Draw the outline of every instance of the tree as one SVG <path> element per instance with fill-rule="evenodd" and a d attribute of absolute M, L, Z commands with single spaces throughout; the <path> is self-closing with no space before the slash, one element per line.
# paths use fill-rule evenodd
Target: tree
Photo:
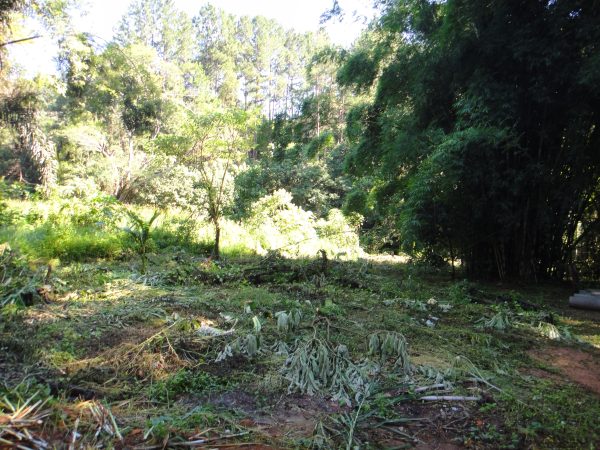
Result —
<path fill-rule="evenodd" d="M 182 65 L 191 60 L 193 40 L 191 19 L 183 12 L 177 9 L 173 0 L 137 0 L 130 5 L 129 9 L 118 26 L 118 31 L 115 41 L 125 47 L 131 44 L 141 44 L 155 49 L 159 57 L 165 61 Z"/>
<path fill-rule="evenodd" d="M 184 81 L 181 73 L 176 66 L 161 60 L 154 49 L 140 44 L 121 47 L 112 43 L 99 54 L 95 53 L 86 38 L 74 39 L 63 55 L 63 72 L 67 87 L 65 107 L 68 116 L 75 122 L 99 123 L 106 134 L 107 141 L 101 153 L 113 161 L 121 172 L 112 193 L 123 199 L 127 197 L 135 178 L 134 174 L 141 166 L 146 154 L 142 149 L 147 151 L 160 134 L 179 132 L 178 114 L 185 105 L 183 101 Z M 124 165 L 120 162 L 122 158 L 126 159 Z"/>
<path fill-rule="evenodd" d="M 434 249 L 444 255 L 460 259 L 470 275 L 532 278 L 565 276 L 578 240 L 587 237 L 598 224 L 600 164 L 598 114 L 600 105 L 598 48 L 600 8 L 593 2 L 542 1 L 526 2 L 499 1 L 491 8 L 474 0 L 451 0 L 444 2 L 408 0 L 397 2 L 383 2 L 383 16 L 347 58 L 338 75 L 339 81 L 361 92 L 374 92 L 371 102 L 352 118 L 360 123 L 351 127 L 361 132 L 346 163 L 350 172 L 358 176 L 376 173 L 379 179 L 379 209 L 396 220 L 407 249 Z"/>
<path fill-rule="evenodd" d="M 44 191 L 48 192 L 56 183 L 58 166 L 55 145 L 42 130 L 40 117 L 42 113 L 42 106 L 41 96 L 33 83 L 22 82 L 13 86 L 13 91 L 7 94 L 0 105 L 0 114 L 3 120 L 15 133 L 14 145 L 18 163 L 15 175 L 19 180 L 41 185 Z"/>
<path fill-rule="evenodd" d="M 196 168 L 200 175 L 199 184 L 205 195 L 202 203 L 198 206 L 203 209 L 214 228 L 215 237 L 213 246 L 212 257 L 216 259 L 220 259 L 221 220 L 226 209 L 232 202 L 233 176 L 238 166 L 242 163 L 249 149 L 253 130 L 257 124 L 256 117 L 243 110 L 229 110 L 225 112 L 216 112 L 204 115 L 190 114 L 190 118 L 187 133 L 192 146 L 183 156 L 183 160 L 189 165 Z"/>

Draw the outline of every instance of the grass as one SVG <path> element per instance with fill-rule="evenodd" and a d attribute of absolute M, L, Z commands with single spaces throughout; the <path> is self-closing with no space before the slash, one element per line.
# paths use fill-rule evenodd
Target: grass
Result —
<path fill-rule="evenodd" d="M 99 252 L 84 258 L 62 256 L 49 281 L 52 289 L 50 300 L 29 305 L 5 305 L 0 321 L 0 395 L 16 408 L 29 400 L 47 402 L 30 413 L 42 415 L 41 424 L 21 421 L 19 431 L 28 430 L 33 438 L 53 446 L 68 446 L 75 437 L 77 447 L 156 445 L 185 445 L 202 439 L 211 445 L 261 443 L 280 448 L 328 447 L 333 448 L 372 448 L 451 444 L 473 448 L 596 448 L 600 433 L 596 420 L 600 397 L 550 362 L 541 362 L 529 356 L 554 347 L 583 352 L 599 365 L 600 315 L 566 308 L 569 288 L 561 285 L 509 286 L 451 281 L 447 272 L 381 258 L 365 258 L 354 262 L 330 261 L 324 273 L 321 260 L 265 258 L 233 252 L 217 265 L 197 256 L 198 247 L 186 244 L 182 232 L 159 223 L 147 275 L 138 274 L 135 255 L 123 252 L 117 257 Z M 18 224 L 12 239 L 15 246 L 28 241 L 35 249 L 23 251 L 30 259 L 42 247 L 28 233 L 40 233 L 48 219 L 40 218 L 30 224 Z M 429 395 L 478 396 L 480 402 L 419 401 L 422 386 Z M 552 320 L 558 330 L 569 329 L 564 339 L 554 341 L 540 332 L 539 323 Z M 0 405 L 0 438 L 9 439 L 2 420 L 16 412 L 4 400 Z M 283 312 L 290 317 L 292 311 L 302 318 L 292 327 L 279 323 Z M 501 313 L 503 326 L 482 326 Z M 217 363 L 216 358 L 229 346 L 232 355 Z M 387 335 L 395 338 L 387 350 L 381 346 Z M 537 310 L 525 310 L 519 301 L 540 306 Z M 316 379 L 310 393 L 303 381 Z M 250 353 L 247 343 L 253 340 L 257 348 Z M 60 248 L 78 248 L 61 240 Z"/>
<path fill-rule="evenodd" d="M 142 223 L 149 220 L 155 211 L 144 207 L 130 206 L 127 210 L 109 197 L 99 197 L 91 200 L 10 200 L 3 203 L 0 213 L 0 243 L 6 242 L 30 258 L 39 260 L 58 259 L 64 262 L 82 262 L 100 259 L 112 260 L 129 256 L 133 252 L 139 252 L 140 244 L 136 241 L 138 233 L 132 233 L 132 218 L 137 218 Z M 222 219 L 221 252 L 225 258 L 244 258 L 275 251 L 300 257 L 314 257 L 322 249 L 328 250 L 329 255 L 346 259 L 354 259 L 360 252 L 357 235 L 348 226 L 341 215 L 319 225 L 325 230 L 322 237 L 296 242 L 294 234 L 279 233 L 274 246 L 261 246 L 259 242 L 268 241 L 274 231 L 270 228 L 250 230 L 250 225 Z M 211 254 L 214 236 L 213 226 L 186 211 L 170 210 L 163 211 L 150 230 L 142 254 L 174 253 L 181 251 L 206 256 Z M 300 223 L 295 226 L 300 228 L 313 227 L 313 223 L 305 224 Z M 342 245 L 344 252 L 336 256 L 335 247 Z M 144 272 L 144 264 L 140 264 L 139 271 Z"/>

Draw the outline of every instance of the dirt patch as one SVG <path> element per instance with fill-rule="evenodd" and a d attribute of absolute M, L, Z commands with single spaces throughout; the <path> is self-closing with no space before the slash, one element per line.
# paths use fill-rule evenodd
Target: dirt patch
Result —
<path fill-rule="evenodd" d="M 564 384 L 565 381 L 563 377 L 557 374 L 543 369 L 535 368 L 524 368 L 519 371 L 524 375 L 531 376 L 537 378 L 550 380 L 557 384 Z"/>
<path fill-rule="evenodd" d="M 256 418 L 257 422 L 267 425 L 267 433 L 273 436 L 279 436 L 308 437 L 312 435 L 318 422 L 328 415 L 333 414 L 338 414 L 348 410 L 337 402 L 329 400 L 319 396 L 297 395 L 290 395 L 282 398 L 274 407 L 270 415 L 261 415 Z"/>
<path fill-rule="evenodd" d="M 260 430 L 260 434 L 275 438 L 284 437 L 299 438 L 311 436 L 319 420 L 330 414 L 336 414 L 348 410 L 335 402 L 318 396 L 296 395 L 289 395 L 279 398 L 272 397 L 272 404 L 260 407 L 255 396 L 242 390 L 235 390 L 209 396 L 205 401 L 214 405 L 221 409 L 241 411 L 247 416 L 239 422 L 246 427 Z"/>
<path fill-rule="evenodd" d="M 267 371 L 267 367 L 263 364 L 252 361 L 242 355 L 235 355 L 217 363 L 199 365 L 198 367 L 204 371 L 218 377 L 231 377 L 233 373 L 248 370 L 257 375 L 262 375 Z"/>
<path fill-rule="evenodd" d="M 238 389 L 218 394 L 212 394 L 202 400 L 222 409 L 243 411 L 245 413 L 254 413 L 257 409 L 257 402 L 255 397 L 244 391 Z"/>
<path fill-rule="evenodd" d="M 122 328 L 112 328 L 98 337 L 92 339 L 86 343 L 86 355 L 88 358 L 98 356 L 104 353 L 108 350 L 127 344 L 136 345 L 142 343 L 158 331 L 147 324 L 141 325 L 133 325 Z"/>
<path fill-rule="evenodd" d="M 596 354 L 594 354 L 580 350 L 566 347 L 547 347 L 541 349 L 529 352 L 529 356 L 538 361 L 542 362 L 558 369 L 570 380 L 585 387 L 590 390 L 600 395 L 600 357 Z"/>
<path fill-rule="evenodd" d="M 364 422 L 358 424 L 357 435 L 362 442 L 376 443 L 378 448 L 413 448 L 421 450 L 453 450 L 461 448 L 497 448 L 493 444 L 493 433 L 507 434 L 502 419 L 493 414 L 481 414 L 478 403 L 468 402 L 433 402 L 405 401 L 394 406 L 394 414 L 387 420 L 377 419 Z"/>
<path fill-rule="evenodd" d="M 419 440 L 415 448 L 422 450 L 429 449 L 439 449 L 452 450 L 459 447 L 455 443 L 461 443 L 466 430 L 473 425 L 474 405 L 458 402 L 448 403 L 444 402 L 424 403 L 411 402 L 398 404 L 396 411 L 399 417 L 404 417 L 414 419 L 401 427 L 401 431 L 403 431 Z M 460 437 L 459 442 L 455 441 L 456 437 Z"/>

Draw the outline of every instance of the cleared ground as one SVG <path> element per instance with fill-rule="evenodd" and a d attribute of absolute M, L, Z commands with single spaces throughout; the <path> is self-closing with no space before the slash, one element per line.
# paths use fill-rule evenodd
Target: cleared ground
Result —
<path fill-rule="evenodd" d="M 0 407 L 0 445 L 18 444 L 25 448 L 354 448 L 595 448 L 600 439 L 600 384 L 600 313 L 569 309 L 566 302 L 572 290 L 567 286 L 476 284 L 451 280 L 447 273 L 383 258 L 349 263 L 321 260 L 293 261 L 275 257 L 227 261 L 217 264 L 182 252 L 153 257 L 148 275 L 137 275 L 131 262 L 100 262 L 65 265 L 53 271 L 48 287 L 26 308 L 3 308 L 0 329 Z"/>

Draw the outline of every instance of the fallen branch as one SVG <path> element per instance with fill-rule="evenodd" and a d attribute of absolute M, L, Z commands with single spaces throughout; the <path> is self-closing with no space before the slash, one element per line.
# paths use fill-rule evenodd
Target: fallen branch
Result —
<path fill-rule="evenodd" d="M 447 385 L 443 383 L 438 383 L 440 384 L 435 384 L 428 386 L 419 387 L 415 388 L 415 393 L 423 392 L 435 389 L 441 389 L 447 387 Z"/>
<path fill-rule="evenodd" d="M 425 396 L 420 398 L 419 400 L 428 401 L 478 401 L 482 398 L 481 397 L 471 396 L 435 396 L 431 395 L 433 396 Z"/>
<path fill-rule="evenodd" d="M 192 441 L 182 442 L 174 442 L 168 444 L 174 447 L 192 447 L 226 439 L 230 439 L 231 438 L 244 436 L 250 434 L 250 431 L 249 431 L 239 433 L 204 439 L 200 439 Z M 223 444 L 219 444 L 219 448 L 225 445 Z"/>
<path fill-rule="evenodd" d="M 424 442 L 415 436 L 409 434 L 401 431 L 398 429 L 391 427 L 387 426 L 383 427 L 383 428 L 390 432 L 394 433 L 403 438 L 409 439 L 410 440 L 415 443 L 419 443 L 424 444 Z"/>

